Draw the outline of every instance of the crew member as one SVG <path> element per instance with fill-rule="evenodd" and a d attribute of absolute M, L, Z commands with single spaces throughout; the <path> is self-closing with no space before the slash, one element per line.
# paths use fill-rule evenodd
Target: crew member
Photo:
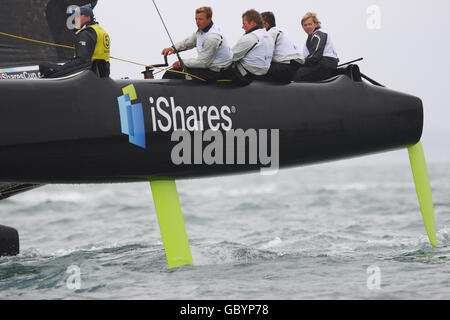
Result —
<path fill-rule="evenodd" d="M 334 46 L 327 32 L 321 29 L 321 23 L 315 13 L 308 12 L 302 19 L 302 26 L 304 30 L 308 35 L 306 43 L 304 47 L 305 64 L 301 66 L 294 78 L 294 81 L 317 81 L 324 80 L 331 77 L 335 74 L 339 60 Z"/>
<path fill-rule="evenodd" d="M 74 42 L 75 48 L 74 58 L 68 62 L 62 65 L 51 63 L 40 63 L 40 69 L 41 75 L 45 77 L 55 77 L 69 73 L 90 66 L 92 70 L 101 77 L 109 77 L 110 73 L 110 39 L 108 34 L 95 20 L 93 11 L 89 6 L 80 7 L 80 14 L 76 17 L 75 22 L 79 29 L 76 33 Z"/>
<path fill-rule="evenodd" d="M 222 32 L 220 27 L 215 24 L 212 20 L 213 11 L 211 7 L 202 7 L 197 9 L 195 18 L 198 30 L 188 38 L 178 43 L 174 47 L 165 48 L 162 52 L 163 55 L 175 54 L 175 49 L 179 52 L 192 49 L 196 47 L 198 54 L 197 58 L 185 59 L 183 61 L 186 73 L 191 74 L 209 82 L 217 81 L 222 77 L 223 71 L 231 65 L 232 61 L 232 53 L 231 48 Z M 185 79 L 186 75 L 169 71 L 164 74 L 163 79 Z M 182 71 L 181 64 L 178 60 L 173 65 L 174 70 L 178 71 Z M 193 79 L 200 80 L 194 76 Z"/>
<path fill-rule="evenodd" d="M 272 60 L 275 45 L 274 40 L 263 27 L 263 19 L 261 15 L 258 11 L 252 9 L 245 12 L 242 16 L 243 26 L 245 33 L 232 49 L 233 53 L 233 65 L 227 72 L 227 78 L 231 79 L 234 83 L 243 85 L 248 84 L 252 81 L 262 76 L 266 75 L 270 68 Z"/>
<path fill-rule="evenodd" d="M 291 82 L 295 74 L 302 64 L 304 64 L 304 58 L 295 44 L 291 39 L 287 33 L 276 26 L 276 20 L 274 14 L 271 12 L 264 12 L 261 14 L 264 23 L 263 26 L 273 38 L 275 42 L 275 46 L 271 66 L 265 77 L 270 80 L 281 82 Z"/>

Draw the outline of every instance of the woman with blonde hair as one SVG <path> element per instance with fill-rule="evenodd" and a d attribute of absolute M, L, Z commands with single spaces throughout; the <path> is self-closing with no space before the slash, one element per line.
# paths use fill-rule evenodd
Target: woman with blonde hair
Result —
<path fill-rule="evenodd" d="M 298 82 L 305 81 L 319 81 L 327 79 L 331 77 L 335 74 L 339 60 L 333 44 L 327 32 L 322 29 L 321 23 L 316 14 L 309 11 L 302 19 L 301 23 L 304 31 L 308 34 L 308 37 L 303 50 L 303 54 L 305 58 L 305 64 L 301 66 L 294 78 L 294 81 Z"/>

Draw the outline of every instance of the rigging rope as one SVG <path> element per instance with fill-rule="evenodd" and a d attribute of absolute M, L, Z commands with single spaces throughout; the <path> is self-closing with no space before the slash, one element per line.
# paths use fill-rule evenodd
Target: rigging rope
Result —
<path fill-rule="evenodd" d="M 124 62 L 137 65 L 160 70 L 187 75 L 191 77 L 195 78 L 204 82 L 206 82 L 206 80 L 195 75 L 190 74 L 182 71 L 179 71 L 171 69 L 156 67 L 149 65 L 147 65 L 129 60 L 120 58 L 114 57 L 111 56 L 110 58 L 115 60 Z M 37 40 L 10 34 L 6 33 L 0 32 L 0 36 L 1 35 L 18 39 L 30 42 L 46 45 L 65 48 L 74 50 L 74 47 L 72 46 L 63 45 L 54 43 Z"/>

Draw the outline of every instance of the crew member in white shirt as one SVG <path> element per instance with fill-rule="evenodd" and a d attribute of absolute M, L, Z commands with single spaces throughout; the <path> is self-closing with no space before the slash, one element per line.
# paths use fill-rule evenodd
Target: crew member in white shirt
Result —
<path fill-rule="evenodd" d="M 228 71 L 227 78 L 232 80 L 236 84 L 243 85 L 247 84 L 261 76 L 266 75 L 270 68 L 275 45 L 272 37 L 263 27 L 263 20 L 261 14 L 255 10 L 252 9 L 247 11 L 242 15 L 244 34 L 232 49 L 233 55 L 233 65 Z"/>
<path fill-rule="evenodd" d="M 162 52 L 163 55 L 175 54 L 175 49 L 179 52 L 197 48 L 198 57 L 189 59 L 183 59 L 186 74 L 191 74 L 209 82 L 213 82 L 222 78 L 223 73 L 232 63 L 233 54 L 229 45 L 219 26 L 216 25 L 212 20 L 213 13 L 211 7 L 201 7 L 196 10 L 196 22 L 198 30 L 188 38 L 176 44 L 175 48 L 171 47 L 165 48 Z M 186 75 L 180 73 L 176 73 L 168 71 L 163 76 L 164 79 L 185 79 Z M 173 65 L 173 70 L 182 71 L 180 62 L 176 61 Z M 197 77 L 191 77 L 194 79 L 199 80 Z"/>
<path fill-rule="evenodd" d="M 264 27 L 273 38 L 275 42 L 275 46 L 271 66 L 265 77 L 270 80 L 289 83 L 293 78 L 299 68 L 305 61 L 297 46 L 286 32 L 276 26 L 276 20 L 274 14 L 270 11 L 261 13 L 264 23 Z"/>
<path fill-rule="evenodd" d="M 308 12 L 302 19 L 302 26 L 308 37 L 304 47 L 305 64 L 300 67 L 293 80 L 297 82 L 306 81 L 318 81 L 325 80 L 335 75 L 338 65 L 339 60 L 333 42 L 332 42 L 328 33 L 322 29 L 321 24 L 315 13 Z"/>

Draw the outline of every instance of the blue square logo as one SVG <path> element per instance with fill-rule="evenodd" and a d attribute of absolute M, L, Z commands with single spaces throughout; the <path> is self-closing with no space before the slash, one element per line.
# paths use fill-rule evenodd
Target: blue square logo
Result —
<path fill-rule="evenodd" d="M 144 149 L 146 148 L 146 136 L 143 109 L 142 103 L 132 104 L 130 95 L 137 98 L 135 90 L 133 84 L 123 89 L 124 95 L 117 98 L 119 107 L 121 125 L 121 129 L 122 133 L 129 136 L 129 142 Z"/>

